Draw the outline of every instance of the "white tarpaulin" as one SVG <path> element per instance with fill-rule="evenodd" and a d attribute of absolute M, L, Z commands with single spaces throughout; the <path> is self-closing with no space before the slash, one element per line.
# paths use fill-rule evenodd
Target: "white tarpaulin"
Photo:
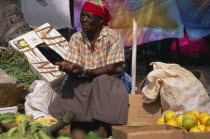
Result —
<path fill-rule="evenodd" d="M 34 29 L 45 23 L 49 23 L 56 29 L 60 29 L 68 27 L 68 28 L 72 28 L 70 14 L 70 5 L 69 0 L 21 0 L 21 4 L 23 13 L 26 21 L 27 21 L 30 27 Z"/>

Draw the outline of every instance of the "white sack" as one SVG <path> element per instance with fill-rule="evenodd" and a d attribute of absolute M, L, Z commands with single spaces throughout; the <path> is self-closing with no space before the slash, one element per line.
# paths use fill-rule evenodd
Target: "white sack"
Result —
<path fill-rule="evenodd" d="M 11 113 L 17 113 L 18 111 L 18 107 L 17 106 L 13 106 L 11 107 L 6 107 L 0 108 L 0 114 Z"/>
<path fill-rule="evenodd" d="M 163 112 L 170 110 L 174 111 L 178 114 L 182 114 L 189 111 L 194 110 L 196 110 L 200 112 L 205 112 L 210 113 L 210 100 L 206 91 L 204 87 L 198 79 L 189 71 L 181 67 L 180 65 L 176 64 L 169 64 L 158 62 L 155 62 L 151 63 L 153 66 L 153 71 L 148 74 L 148 79 L 150 83 L 142 89 L 144 95 L 143 99 L 145 103 L 150 103 L 157 99 L 158 93 L 160 93 L 161 103 L 162 108 Z"/>
<path fill-rule="evenodd" d="M 47 115 L 50 115 L 48 109 L 49 104 L 53 101 L 57 94 L 55 93 L 48 82 L 40 80 L 37 80 L 33 82 L 29 89 L 31 93 L 28 94 L 25 99 L 26 99 L 25 106 L 24 104 L 25 110 L 26 115 L 31 114 L 34 116 L 34 119 Z"/>
<path fill-rule="evenodd" d="M 23 10 L 24 17 L 27 22 L 32 29 L 36 28 L 44 24 L 44 23 L 48 23 L 57 29 L 60 29 L 68 27 L 68 28 L 72 28 L 70 15 L 70 11 L 69 0 L 45 0 L 42 2 L 43 1 L 31 0 L 21 0 L 22 12 Z"/>

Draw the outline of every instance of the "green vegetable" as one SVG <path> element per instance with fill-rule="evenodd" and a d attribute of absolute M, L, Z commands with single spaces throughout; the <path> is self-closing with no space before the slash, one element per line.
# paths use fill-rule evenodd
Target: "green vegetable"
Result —
<path fill-rule="evenodd" d="M 25 86 L 28 87 L 29 87 L 34 80 L 37 80 L 41 78 L 30 70 L 29 63 L 25 55 L 22 53 L 14 49 L 8 49 L 6 50 L 0 50 L 0 68 L 4 71 L 9 75 L 17 78 L 17 84 L 20 85 L 20 84 Z"/>

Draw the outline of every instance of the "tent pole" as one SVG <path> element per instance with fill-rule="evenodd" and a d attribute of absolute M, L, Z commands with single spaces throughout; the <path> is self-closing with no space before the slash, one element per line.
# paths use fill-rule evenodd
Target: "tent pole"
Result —
<path fill-rule="evenodd" d="M 131 94 L 135 94 L 135 90 L 134 90 L 136 86 L 136 61 L 137 47 L 137 24 L 134 18 L 133 21 L 133 37 L 132 52 L 132 67 L 131 71 L 132 79 L 132 87 Z"/>

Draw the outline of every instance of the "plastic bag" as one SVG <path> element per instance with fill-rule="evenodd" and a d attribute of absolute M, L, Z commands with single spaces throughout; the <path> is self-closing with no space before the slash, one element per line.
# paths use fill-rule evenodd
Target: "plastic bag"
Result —
<path fill-rule="evenodd" d="M 46 115 L 50 115 L 48 111 L 48 107 L 51 102 L 53 101 L 57 94 L 54 91 L 51 87 L 49 83 L 45 81 L 39 80 L 35 80 L 31 85 L 29 89 L 31 93 L 30 93 L 25 97 L 26 101 L 24 105 L 25 107 L 25 112 L 28 116 L 28 114 L 32 114 L 34 118 L 35 119 Z"/>
<path fill-rule="evenodd" d="M 144 95 L 143 99 L 145 103 L 150 103 L 156 100 L 157 97 L 160 93 L 161 103 L 161 104 L 163 112 L 170 110 L 174 111 L 178 114 L 182 114 L 189 111 L 194 110 L 196 110 L 200 112 L 205 112 L 210 113 L 210 100 L 208 96 L 207 92 L 204 87 L 198 79 L 189 71 L 181 67 L 180 65 L 176 64 L 169 64 L 158 62 L 154 62 L 152 63 L 154 70 L 148 74 L 148 76 L 149 84 L 143 88 L 142 92 L 143 90 Z"/>

